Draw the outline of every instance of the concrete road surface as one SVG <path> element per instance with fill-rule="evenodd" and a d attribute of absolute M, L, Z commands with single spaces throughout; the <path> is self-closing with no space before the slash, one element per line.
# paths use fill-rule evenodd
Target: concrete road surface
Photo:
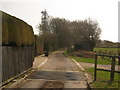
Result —
<path fill-rule="evenodd" d="M 48 57 L 40 56 L 35 59 L 37 60 L 35 60 L 33 65 L 34 69 L 34 70 L 31 74 L 26 77 L 24 81 L 15 87 L 16 88 L 37 88 L 35 89 L 40 88 L 87 88 L 87 84 L 85 75 L 84 74 L 77 65 L 77 64 L 70 59 L 62 55 L 62 51 L 57 51 L 53 53 L 50 53 L 52 54 Z"/>

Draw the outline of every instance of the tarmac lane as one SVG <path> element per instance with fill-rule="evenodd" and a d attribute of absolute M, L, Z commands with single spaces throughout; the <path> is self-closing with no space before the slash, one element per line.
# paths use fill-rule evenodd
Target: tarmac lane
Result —
<path fill-rule="evenodd" d="M 35 61 L 34 63 L 35 70 L 29 75 L 25 78 L 24 82 L 20 82 L 22 83 L 18 85 L 14 88 L 32 88 L 36 89 L 41 88 L 87 88 L 88 86 L 85 74 L 81 71 L 77 64 L 70 59 L 66 57 L 63 54 L 62 56 L 62 51 L 57 51 L 53 53 L 47 58 L 43 57 L 45 58 L 43 61 L 44 63 L 41 62 L 42 63 L 38 64 L 40 61 Z M 43 59 L 41 57 L 39 58 L 40 57 L 37 58 L 38 60 Z M 37 63 L 36 65 L 35 62 Z"/>

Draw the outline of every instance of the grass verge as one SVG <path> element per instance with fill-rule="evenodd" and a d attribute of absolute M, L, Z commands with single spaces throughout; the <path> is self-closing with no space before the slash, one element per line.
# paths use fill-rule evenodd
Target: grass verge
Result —
<path fill-rule="evenodd" d="M 116 73 L 115 72 L 114 82 L 110 85 L 109 86 L 108 82 L 110 78 L 110 72 L 101 71 L 97 71 L 97 80 L 96 81 L 91 83 L 91 86 L 94 88 L 120 88 L 120 80 L 119 76 L 120 74 Z M 86 72 L 92 75 L 93 76 L 94 76 L 94 68 L 85 68 Z M 93 78 L 94 77 L 92 77 L 92 78 Z"/>
<path fill-rule="evenodd" d="M 110 72 L 101 71 L 97 71 L 97 80 L 96 81 L 91 83 L 92 88 L 120 88 L 120 76 L 119 78 L 120 74 L 116 73 L 115 74 L 114 81 L 111 85 L 108 83 L 110 78 Z M 94 63 L 94 59 L 90 58 L 77 57 L 73 56 L 69 56 L 70 55 L 66 52 L 64 52 L 64 55 L 68 55 L 69 58 L 71 58 L 77 61 L 78 62 L 79 62 Z M 109 60 L 98 60 L 98 64 L 107 65 L 111 64 L 111 61 Z M 94 68 L 85 68 L 86 72 L 92 76 L 93 79 L 94 73 Z"/>
<path fill-rule="evenodd" d="M 72 59 L 76 60 L 78 62 L 93 63 L 94 65 L 95 61 L 93 58 L 89 58 L 79 57 L 71 56 L 70 53 L 69 54 L 66 50 L 64 53 L 65 56 L 67 56 Z M 107 58 L 103 59 L 99 59 L 97 60 L 98 62 L 98 64 L 107 65 L 111 65 L 111 60 L 110 60 Z M 118 62 L 116 62 L 116 65 L 118 65 Z"/>
<path fill-rule="evenodd" d="M 85 58 L 81 57 L 69 56 L 71 58 L 77 61 L 78 62 L 82 62 L 91 63 L 95 63 L 95 60 L 92 58 Z M 111 63 L 111 61 L 107 59 L 103 60 L 105 59 L 101 60 L 97 60 L 98 62 L 98 64 L 106 65 L 110 65 Z M 117 66 L 117 61 L 116 64 Z"/>

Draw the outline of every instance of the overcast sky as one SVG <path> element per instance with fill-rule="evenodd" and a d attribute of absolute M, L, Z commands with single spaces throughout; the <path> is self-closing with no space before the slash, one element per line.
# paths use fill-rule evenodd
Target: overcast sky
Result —
<path fill-rule="evenodd" d="M 36 34 L 38 33 L 37 26 L 40 23 L 41 19 L 41 11 L 46 9 L 46 10 L 50 16 L 62 18 L 65 18 L 71 20 L 71 21 L 76 20 L 83 20 L 88 18 L 92 18 L 93 20 L 97 20 L 102 30 L 101 39 L 104 40 L 108 40 L 116 42 L 118 41 L 118 1 L 120 0 L 0 0 L 0 10 L 1 10 L 7 13 L 17 17 L 23 20 L 33 27 L 35 35 Z"/>

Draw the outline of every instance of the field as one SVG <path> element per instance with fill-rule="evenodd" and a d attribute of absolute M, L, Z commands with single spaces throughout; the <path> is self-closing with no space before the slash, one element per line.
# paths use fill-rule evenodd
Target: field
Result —
<path fill-rule="evenodd" d="M 118 55 L 118 50 L 120 49 L 116 48 L 94 48 L 94 52 L 98 53 L 99 54 L 103 54 L 114 55 Z"/>

